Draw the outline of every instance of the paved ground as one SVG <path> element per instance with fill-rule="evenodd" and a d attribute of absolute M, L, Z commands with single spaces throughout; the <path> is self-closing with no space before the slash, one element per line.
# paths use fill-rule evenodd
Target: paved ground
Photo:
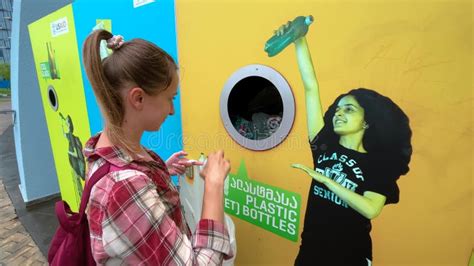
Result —
<path fill-rule="evenodd" d="M 0 265 L 47 265 L 46 259 L 28 232 L 22 224 L 18 215 L 18 209 L 24 216 L 28 216 L 27 212 L 31 212 L 31 219 L 34 219 L 35 212 L 26 210 L 24 206 L 17 207 L 16 211 L 11 199 L 21 205 L 21 198 L 18 189 L 18 176 L 16 167 L 16 159 L 12 150 L 14 145 L 12 135 L 12 114 L 1 114 L 1 110 L 7 110 L 11 109 L 11 103 L 9 98 L 4 98 L 0 97 Z M 5 187 L 9 188 L 9 194 L 5 189 Z M 37 225 L 42 223 L 36 221 Z M 5 166 L 10 164 L 10 168 Z M 13 165 L 10 161 L 14 161 Z M 53 223 L 53 227 L 57 226 Z M 45 246 L 44 250 L 48 249 Z"/>
<path fill-rule="evenodd" d="M 4 114 L 0 113 L 0 135 L 2 135 L 5 130 L 11 125 L 12 121 L 12 115 L 10 114 Z M 0 97 L 0 112 L 6 110 L 10 110 L 11 108 L 11 102 L 10 98 L 2 97 Z"/>
<path fill-rule="evenodd" d="M 12 203 L 5 190 L 2 182 L 0 180 L 0 259 L 0 265 L 47 265 L 47 261 L 37 246 L 23 226 L 17 216 L 13 207 Z"/>

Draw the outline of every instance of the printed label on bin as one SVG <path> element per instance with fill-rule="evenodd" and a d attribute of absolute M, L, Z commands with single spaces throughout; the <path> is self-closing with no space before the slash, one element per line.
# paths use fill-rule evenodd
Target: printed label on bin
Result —
<path fill-rule="evenodd" d="M 244 161 L 242 160 L 240 167 L 237 174 L 229 174 L 226 180 L 224 189 L 225 197 L 224 202 L 225 212 L 262 228 L 294 242 L 298 241 L 299 229 L 301 200 L 301 196 L 296 193 L 276 187 L 252 180 L 248 176 Z"/>
<path fill-rule="evenodd" d="M 155 2 L 155 0 L 134 0 L 133 3 L 133 7 L 135 8 L 148 4 Z"/>
<path fill-rule="evenodd" d="M 57 36 L 65 34 L 69 32 L 68 25 L 67 17 L 65 17 L 51 23 L 50 25 L 51 27 L 51 31 L 52 37 L 57 37 Z"/>
<path fill-rule="evenodd" d="M 41 62 L 40 64 L 41 76 L 44 78 L 51 78 L 50 69 L 49 63 L 47 62 Z"/>

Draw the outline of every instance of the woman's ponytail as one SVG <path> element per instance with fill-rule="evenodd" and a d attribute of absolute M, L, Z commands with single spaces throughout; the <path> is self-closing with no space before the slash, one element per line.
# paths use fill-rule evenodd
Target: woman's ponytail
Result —
<path fill-rule="evenodd" d="M 87 75 L 99 104 L 106 121 L 106 130 L 105 132 L 114 144 L 118 144 L 127 150 L 133 152 L 130 144 L 123 138 L 123 134 L 121 127 L 124 116 L 123 103 L 118 88 L 113 88 L 107 78 L 103 68 L 103 63 L 100 54 L 100 49 L 101 41 L 106 41 L 113 37 L 111 33 L 105 30 L 96 30 L 86 38 L 83 48 L 83 61 Z"/>

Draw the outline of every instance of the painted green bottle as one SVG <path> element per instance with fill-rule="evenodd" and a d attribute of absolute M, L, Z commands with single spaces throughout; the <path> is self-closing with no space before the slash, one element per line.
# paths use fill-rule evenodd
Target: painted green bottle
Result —
<path fill-rule="evenodd" d="M 279 35 L 275 34 L 266 42 L 264 50 L 268 55 L 270 57 L 277 55 L 280 52 L 286 47 L 298 39 L 305 36 L 308 31 L 309 25 L 314 21 L 312 16 L 310 15 L 308 16 L 300 16 L 296 17 L 293 21 L 289 22 L 289 25 L 284 27 L 283 34 Z"/>

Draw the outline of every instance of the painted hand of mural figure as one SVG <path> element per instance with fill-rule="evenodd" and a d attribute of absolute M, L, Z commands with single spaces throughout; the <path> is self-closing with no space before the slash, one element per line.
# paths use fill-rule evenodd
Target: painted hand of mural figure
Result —
<path fill-rule="evenodd" d="M 327 179 L 327 177 L 318 173 L 315 171 L 313 169 L 301 164 L 292 164 L 291 167 L 298 169 L 300 169 L 304 171 L 309 175 L 315 180 L 321 183 L 324 183 L 325 179 Z"/>
<path fill-rule="evenodd" d="M 171 176 L 172 175 L 181 175 L 185 173 L 186 167 L 189 167 L 193 165 L 203 165 L 203 163 L 195 160 L 190 160 L 184 157 L 188 155 L 185 151 L 180 151 L 171 155 L 166 162 L 166 165 Z"/>
<path fill-rule="evenodd" d="M 304 37 L 308 31 L 309 25 L 314 21 L 312 16 L 303 17 L 305 16 L 298 16 L 293 21 L 289 21 L 274 32 L 274 36 L 273 36 L 266 42 L 264 50 L 267 52 L 270 57 L 274 56 L 281 52 L 285 48 L 293 42 L 300 38 Z"/>
<path fill-rule="evenodd" d="M 343 200 L 352 208 L 368 219 L 373 219 L 380 214 L 382 209 L 385 204 L 386 198 L 385 196 L 375 192 L 367 191 L 362 195 L 360 195 L 345 187 L 328 177 L 319 173 L 312 169 L 304 165 L 300 164 L 292 164 L 291 166 L 294 168 L 303 170 L 315 180 L 320 183 L 325 185 L 338 196 Z"/>
<path fill-rule="evenodd" d="M 305 17 L 301 16 L 296 18 L 293 22 L 289 22 L 275 31 L 275 35 L 266 42 L 265 47 L 265 52 L 266 50 L 270 57 L 276 55 L 290 44 L 294 42 L 296 49 L 296 53 L 299 69 L 303 82 L 305 90 L 308 132 L 309 139 L 312 140 L 323 126 L 323 112 L 319 95 L 319 88 L 314 69 L 311 57 L 305 36 L 308 30 L 308 26 L 312 23 L 313 19 L 312 16 Z"/>

